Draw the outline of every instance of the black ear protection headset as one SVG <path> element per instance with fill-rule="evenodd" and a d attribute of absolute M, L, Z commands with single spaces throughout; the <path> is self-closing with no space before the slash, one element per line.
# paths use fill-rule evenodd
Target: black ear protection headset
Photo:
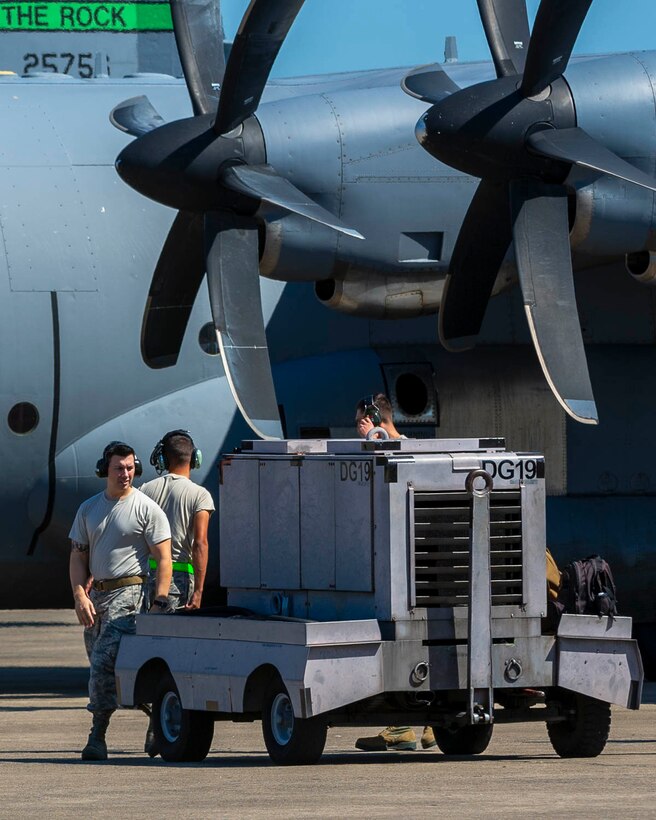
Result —
<path fill-rule="evenodd" d="M 363 414 L 371 419 L 374 426 L 378 426 L 382 423 L 382 418 L 380 410 L 376 404 L 374 395 L 370 394 L 362 399 L 364 406 Z"/>
<path fill-rule="evenodd" d="M 189 440 L 193 448 L 190 461 L 190 465 L 191 469 L 198 469 L 202 463 L 202 452 L 195 445 L 189 431 L 178 429 L 167 432 L 156 445 L 151 454 L 150 459 L 150 463 L 160 475 L 169 469 L 168 460 L 164 452 L 166 443 L 172 438 L 176 436 L 182 436 Z"/>
<path fill-rule="evenodd" d="M 104 478 L 108 476 L 109 462 L 112 456 L 108 454 L 115 446 L 122 445 L 132 450 L 132 448 L 124 442 L 117 440 L 113 440 L 104 449 L 102 457 L 97 461 L 95 471 L 97 477 Z M 141 462 L 133 451 L 134 456 L 135 468 L 135 476 L 137 477 L 142 475 L 143 470 Z"/>

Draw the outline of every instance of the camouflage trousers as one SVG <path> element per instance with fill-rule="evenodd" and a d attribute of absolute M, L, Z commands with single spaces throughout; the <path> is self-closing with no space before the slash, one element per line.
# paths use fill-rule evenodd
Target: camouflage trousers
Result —
<path fill-rule="evenodd" d="M 169 610 L 174 610 L 185 606 L 191 599 L 194 589 L 194 575 L 183 571 L 175 570 L 173 572 L 172 579 L 168 595 Z M 155 582 L 155 575 L 152 570 L 148 580 L 148 606 L 152 605 L 155 594 L 156 587 Z"/>
<path fill-rule="evenodd" d="M 136 630 L 136 615 L 144 609 L 144 586 L 139 584 L 106 592 L 91 590 L 90 596 L 96 611 L 94 625 L 84 630 L 85 647 L 90 663 L 89 694 L 89 703 L 87 709 L 96 715 L 109 715 L 118 708 L 115 678 L 115 663 L 122 634 L 134 634 Z"/>

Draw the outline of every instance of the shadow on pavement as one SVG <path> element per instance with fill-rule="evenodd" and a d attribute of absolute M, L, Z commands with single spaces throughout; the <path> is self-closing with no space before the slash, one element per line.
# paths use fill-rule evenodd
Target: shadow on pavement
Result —
<path fill-rule="evenodd" d="M 12 694 L 18 695 L 29 694 L 65 694 L 71 696 L 84 696 L 87 691 L 89 671 L 87 666 L 79 667 L 9 667 L 0 668 L 0 691 L 3 695 Z"/>
<path fill-rule="evenodd" d="M 245 752 L 240 754 L 228 755 L 219 753 L 211 755 L 203 761 L 194 763 L 180 763 L 166 762 L 159 758 L 151 759 L 147 757 L 128 755 L 120 752 L 113 754 L 110 747 L 108 761 L 83 761 L 78 757 L 74 758 L 57 756 L 45 753 L 38 757 L 8 757 L 6 753 L 0 756 L 0 761 L 4 763 L 74 765 L 90 766 L 153 767 L 172 769 L 222 768 L 233 769 L 271 767 L 275 766 L 265 752 Z M 425 763 L 430 765 L 447 764 L 460 761 L 483 764 L 495 761 L 525 761 L 552 760 L 556 758 L 556 754 L 448 756 L 437 753 L 401 753 L 386 752 L 378 753 L 338 752 L 336 753 L 325 753 L 316 765 L 344 766 L 363 765 L 378 765 L 382 763 L 409 764 Z M 62 750 L 61 754 L 80 754 L 75 750 Z"/>

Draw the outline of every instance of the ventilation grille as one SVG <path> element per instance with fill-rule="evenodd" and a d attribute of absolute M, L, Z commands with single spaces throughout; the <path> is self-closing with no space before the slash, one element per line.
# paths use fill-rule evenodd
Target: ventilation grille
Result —
<path fill-rule="evenodd" d="M 468 604 L 469 586 L 469 558 L 472 500 L 468 494 L 455 492 L 414 492 L 415 534 L 415 584 L 416 606 L 421 607 L 463 606 Z M 490 496 L 491 571 L 492 605 L 521 605 L 523 601 L 522 574 L 522 541 L 521 500 L 519 491 L 491 491 Z"/>

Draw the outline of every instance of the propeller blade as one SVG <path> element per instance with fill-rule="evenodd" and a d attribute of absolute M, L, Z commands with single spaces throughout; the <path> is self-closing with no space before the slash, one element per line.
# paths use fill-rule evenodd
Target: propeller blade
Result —
<path fill-rule="evenodd" d="M 506 185 L 482 181 L 477 188 L 462 225 L 452 255 L 448 274 L 446 278 L 439 314 L 439 336 L 444 347 L 450 350 L 463 350 L 473 346 L 475 338 L 479 333 L 496 278 L 512 239 L 509 198 Z"/>
<path fill-rule="evenodd" d="M 133 136 L 138 137 L 157 128 L 166 123 L 152 105 L 146 96 L 141 95 L 126 100 L 120 103 L 110 112 L 109 119 L 113 126 L 120 130 Z"/>
<path fill-rule="evenodd" d="M 205 215 L 205 245 L 210 301 L 227 379 L 235 401 L 245 420 L 257 435 L 263 438 L 282 438 L 282 427 L 274 387 L 263 318 L 259 280 L 259 253 L 258 226 L 256 220 L 225 212 L 212 212 Z"/>
<path fill-rule="evenodd" d="M 164 245 L 153 275 L 142 324 L 141 343 L 142 358 L 150 368 L 165 368 L 176 364 L 192 308 L 205 272 L 205 261 L 203 253 L 203 215 L 182 211 L 177 214 Z"/>
<path fill-rule="evenodd" d="M 566 129 L 549 129 L 537 132 L 528 137 L 527 142 L 531 149 L 550 158 L 573 164 L 612 176 L 656 192 L 656 179 L 627 162 L 598 142 L 585 131 L 578 127 Z"/>
<path fill-rule="evenodd" d="M 546 185 L 538 181 L 521 180 L 511 182 L 511 200 L 514 220 L 513 231 L 516 258 L 525 309 L 533 342 L 544 374 L 556 398 L 568 414 L 578 421 L 590 424 L 598 424 L 598 416 L 591 385 L 576 304 L 569 239 L 567 193 L 563 186 Z"/>
<path fill-rule="evenodd" d="M 584 20 L 593 0 L 542 0 L 535 19 L 525 67 L 521 90 L 524 97 L 531 97 L 539 94 L 565 72 L 575 43 Z"/>
<path fill-rule="evenodd" d="M 214 130 L 219 135 L 225 134 L 237 127 L 257 109 L 274 61 L 295 18 L 303 4 L 304 0 L 252 0 L 245 13 L 234 41 L 226 68 Z"/>
<path fill-rule="evenodd" d="M 218 92 L 212 87 L 222 82 L 225 70 L 225 61 L 223 44 L 224 36 L 219 4 L 218 0 L 170 0 L 174 32 L 178 51 L 194 114 L 199 115 L 214 113 L 218 106 Z"/>
<path fill-rule="evenodd" d="M 358 231 L 345 225 L 341 220 L 309 198 L 285 178 L 278 175 L 274 168 L 268 165 L 239 166 L 230 166 L 222 173 L 221 182 L 232 190 L 252 198 L 257 198 L 270 204 L 300 215 L 355 238 L 365 239 Z"/>
<path fill-rule="evenodd" d="M 429 103 L 435 104 L 456 91 L 460 90 L 459 86 L 447 75 L 445 71 L 436 64 L 431 64 L 413 69 L 401 80 L 401 87 L 408 95 Z"/>
<path fill-rule="evenodd" d="M 528 19 L 525 0 L 477 0 L 480 15 L 498 78 L 523 73 L 530 39 Z"/>

